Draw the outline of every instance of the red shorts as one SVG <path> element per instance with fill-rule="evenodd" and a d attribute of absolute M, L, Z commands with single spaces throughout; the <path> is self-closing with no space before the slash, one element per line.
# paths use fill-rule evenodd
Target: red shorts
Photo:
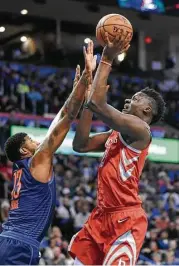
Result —
<path fill-rule="evenodd" d="M 128 265 L 135 265 L 146 234 L 148 224 L 146 215 L 144 211 L 141 206 L 133 206 L 135 207 L 117 208 L 108 208 L 102 209 L 98 207 L 94 209 L 83 229 L 73 236 L 69 246 L 69 252 L 71 256 L 75 259 L 76 258 L 84 264 L 87 265 L 119 265 L 123 266 Z"/>

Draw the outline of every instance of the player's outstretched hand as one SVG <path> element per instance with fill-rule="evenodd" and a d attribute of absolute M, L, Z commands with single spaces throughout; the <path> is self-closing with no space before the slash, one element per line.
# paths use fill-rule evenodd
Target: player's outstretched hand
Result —
<path fill-rule="evenodd" d="M 96 54 L 94 57 L 94 44 L 92 40 L 91 40 L 88 42 L 87 49 L 84 45 L 83 50 L 83 51 L 85 62 L 85 70 L 88 71 L 94 71 L 96 68 L 96 62 L 97 58 Z"/>
<path fill-rule="evenodd" d="M 81 76 L 80 71 L 80 65 L 77 65 L 76 70 L 75 77 L 73 83 L 73 90 L 75 88 L 79 81 Z"/>
<path fill-rule="evenodd" d="M 130 46 L 129 41 L 129 34 L 124 35 L 123 30 L 120 31 L 120 32 L 115 38 L 112 43 L 109 39 L 109 37 L 107 32 L 105 32 L 105 41 L 107 44 L 104 49 L 103 54 L 107 55 L 111 59 L 113 60 L 116 56 L 125 52 L 129 49 Z"/>
<path fill-rule="evenodd" d="M 92 73 L 96 68 L 96 62 L 97 58 L 96 54 L 94 57 L 94 45 L 92 40 L 90 40 L 87 46 L 87 49 L 84 45 L 83 50 L 83 51 L 85 62 L 85 70 L 84 70 L 88 76 L 89 78 L 89 84 L 92 84 Z"/>

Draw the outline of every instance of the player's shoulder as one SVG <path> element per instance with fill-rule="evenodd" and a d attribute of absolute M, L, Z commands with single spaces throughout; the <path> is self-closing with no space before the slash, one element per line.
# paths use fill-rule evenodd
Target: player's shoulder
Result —
<path fill-rule="evenodd" d="M 145 145 L 145 147 L 143 144 L 141 145 L 138 144 L 138 142 L 129 143 L 127 139 L 120 133 L 119 134 L 119 139 L 120 147 L 121 151 L 124 151 L 131 156 L 135 155 L 142 156 L 146 154 L 147 153 L 152 140 L 152 138 L 151 136 L 149 140 Z"/>
<path fill-rule="evenodd" d="M 21 160 L 14 162 L 13 166 L 13 170 L 16 170 L 24 168 L 29 168 L 30 159 L 32 158 L 27 157 L 29 158 L 25 158 Z"/>

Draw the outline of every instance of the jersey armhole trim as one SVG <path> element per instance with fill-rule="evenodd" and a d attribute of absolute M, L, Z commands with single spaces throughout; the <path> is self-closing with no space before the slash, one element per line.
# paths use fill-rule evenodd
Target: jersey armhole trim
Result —
<path fill-rule="evenodd" d="M 125 146 L 129 149 L 137 153 L 141 153 L 142 151 L 134 148 L 126 143 L 124 139 L 123 138 L 119 132 L 119 137 L 124 146 Z"/>

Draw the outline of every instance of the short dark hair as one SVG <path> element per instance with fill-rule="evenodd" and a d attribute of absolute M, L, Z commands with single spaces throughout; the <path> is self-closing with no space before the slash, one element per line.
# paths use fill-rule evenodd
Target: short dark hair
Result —
<path fill-rule="evenodd" d="M 4 149 L 6 155 L 8 159 L 12 162 L 13 162 L 17 161 L 21 159 L 21 156 L 20 149 L 22 145 L 25 141 L 25 137 L 28 135 L 25 133 L 18 133 L 8 138 L 5 144 Z"/>
<path fill-rule="evenodd" d="M 165 102 L 163 98 L 160 93 L 153 89 L 149 88 L 146 88 L 140 91 L 145 94 L 146 94 L 149 99 L 150 97 L 150 99 L 152 106 L 153 117 L 152 118 L 151 124 L 155 123 L 159 121 L 164 118 L 166 107 Z"/>

